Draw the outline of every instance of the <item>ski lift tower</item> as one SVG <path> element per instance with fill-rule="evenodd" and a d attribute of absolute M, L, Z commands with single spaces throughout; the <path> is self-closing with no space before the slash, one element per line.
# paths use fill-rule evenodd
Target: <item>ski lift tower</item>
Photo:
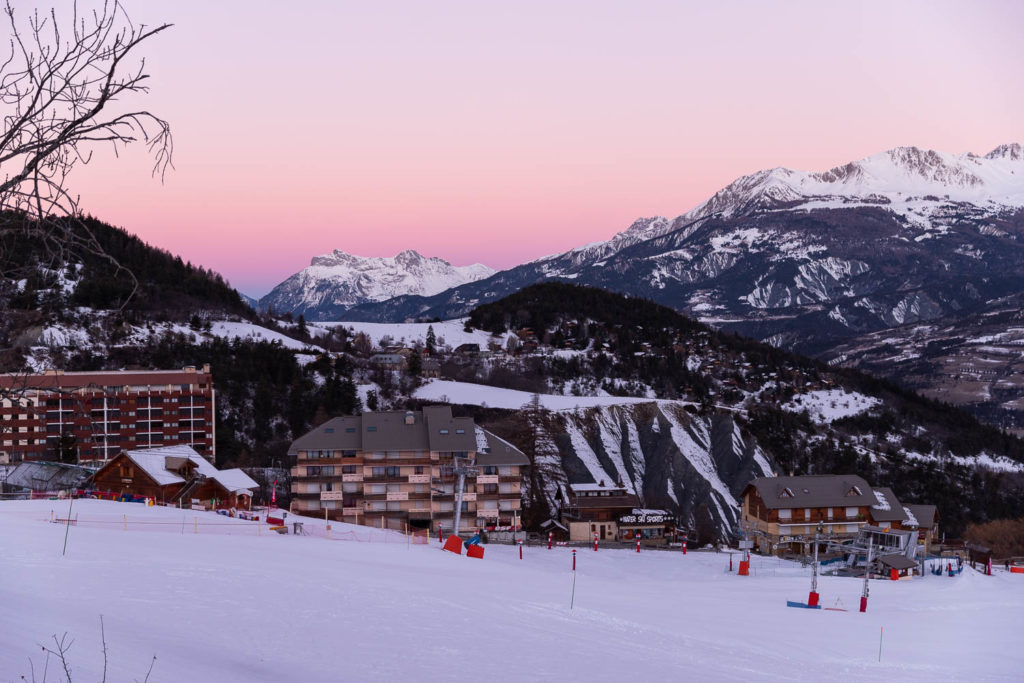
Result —
<path fill-rule="evenodd" d="M 458 537 L 461 520 L 462 505 L 465 483 L 465 477 L 468 475 L 476 475 L 478 471 L 473 458 L 467 457 L 453 456 L 453 471 L 457 478 L 456 489 L 456 498 L 455 502 L 453 534 Z"/>

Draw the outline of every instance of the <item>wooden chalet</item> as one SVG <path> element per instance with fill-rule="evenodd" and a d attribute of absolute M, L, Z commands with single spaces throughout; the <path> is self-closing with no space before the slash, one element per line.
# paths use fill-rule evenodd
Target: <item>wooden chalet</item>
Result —
<path fill-rule="evenodd" d="M 190 505 L 197 499 L 204 508 L 223 509 L 250 507 L 252 495 L 259 485 L 240 469 L 219 470 L 189 446 L 169 447 L 123 451 L 98 470 L 92 480 L 92 487 L 99 491 L 134 498 L 150 498 L 159 503 Z"/>

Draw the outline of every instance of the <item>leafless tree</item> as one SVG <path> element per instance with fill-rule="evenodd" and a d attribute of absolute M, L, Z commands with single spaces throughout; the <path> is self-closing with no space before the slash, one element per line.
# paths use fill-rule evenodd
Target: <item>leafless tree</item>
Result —
<path fill-rule="evenodd" d="M 137 285 L 134 275 L 106 253 L 81 216 L 78 197 L 72 190 L 68 179 L 77 166 L 89 163 L 95 152 L 105 148 L 117 155 L 130 143 L 146 144 L 154 160 L 153 174 L 162 179 L 172 164 L 173 142 L 168 122 L 146 110 L 133 107 L 134 97 L 149 92 L 145 59 L 138 56 L 141 44 L 169 27 L 168 23 L 153 27 L 133 24 L 119 0 L 106 0 L 94 10 L 81 10 L 79 3 L 46 12 L 35 11 L 21 16 L 8 0 L 1 9 L 10 35 L 7 51 L 0 46 L 0 205 L 0 318 L 6 317 L 11 278 L 26 276 L 17 269 L 44 266 L 57 270 L 77 255 L 91 254 L 109 260 L 118 272 L 127 275 Z M 15 264 L 9 254 L 13 244 L 30 244 L 37 263 Z"/>

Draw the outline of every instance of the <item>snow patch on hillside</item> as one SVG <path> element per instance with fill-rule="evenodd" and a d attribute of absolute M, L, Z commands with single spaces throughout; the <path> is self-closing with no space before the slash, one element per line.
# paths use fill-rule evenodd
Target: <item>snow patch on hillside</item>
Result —
<path fill-rule="evenodd" d="M 843 389 L 830 389 L 798 394 L 789 402 L 780 406 L 784 410 L 791 412 L 798 412 L 807 411 L 813 421 L 820 423 L 827 423 L 864 412 L 880 404 L 880 399 L 855 392 L 847 391 Z"/>

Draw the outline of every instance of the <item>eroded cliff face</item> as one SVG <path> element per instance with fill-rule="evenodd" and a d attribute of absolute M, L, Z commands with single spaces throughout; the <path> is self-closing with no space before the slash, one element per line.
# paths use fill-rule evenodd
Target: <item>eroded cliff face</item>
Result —
<path fill-rule="evenodd" d="M 552 512 L 558 508 L 557 491 L 569 483 L 622 482 L 637 493 L 643 507 L 666 509 L 676 515 L 682 526 L 692 529 L 699 524 L 712 524 L 723 538 L 734 534 L 739 518 L 740 492 L 751 479 L 771 474 L 773 467 L 763 451 L 750 437 L 745 437 L 730 414 L 700 415 L 688 411 L 682 404 L 662 401 L 629 406 L 615 406 L 545 414 L 533 418 L 536 431 L 535 475 L 530 483 L 541 490 L 529 492 L 527 498 L 546 503 Z"/>

